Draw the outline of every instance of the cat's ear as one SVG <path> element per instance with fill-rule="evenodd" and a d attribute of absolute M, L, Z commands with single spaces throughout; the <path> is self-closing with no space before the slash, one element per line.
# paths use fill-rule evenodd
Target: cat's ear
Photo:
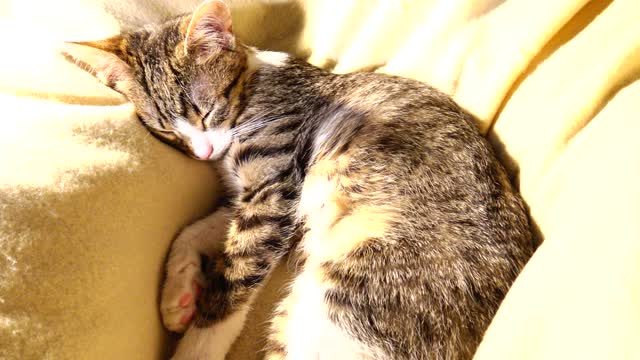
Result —
<path fill-rule="evenodd" d="M 208 0 L 199 6 L 192 15 L 188 24 L 185 30 L 185 38 L 184 45 L 186 53 L 195 55 L 201 60 L 206 61 L 207 57 L 220 49 L 235 49 L 235 38 L 232 31 L 232 23 L 230 11 L 226 4 L 220 0 Z"/>
<path fill-rule="evenodd" d="M 86 42 L 68 42 L 63 45 L 62 51 L 63 55 L 74 62 L 80 67 L 92 74 L 100 81 L 106 85 L 126 95 L 134 80 L 132 68 L 121 58 L 122 54 L 121 45 L 122 39 L 119 35 L 105 40 Z"/>

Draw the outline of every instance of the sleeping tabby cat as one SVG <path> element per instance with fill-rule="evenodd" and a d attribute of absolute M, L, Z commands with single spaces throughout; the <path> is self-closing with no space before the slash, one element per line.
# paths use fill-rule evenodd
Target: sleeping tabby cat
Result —
<path fill-rule="evenodd" d="M 204 2 L 193 14 L 100 41 L 68 44 L 65 53 L 134 103 L 139 119 L 157 138 L 202 161 L 218 160 L 228 187 L 228 197 L 215 213 L 185 229 L 172 245 L 161 303 L 162 318 L 168 330 L 186 332 L 177 349 L 174 359 L 223 359 L 241 328 L 252 301 L 278 262 L 287 256 L 294 259 L 296 273 L 287 295 L 273 314 L 265 352 L 268 359 L 471 359 L 502 298 L 534 250 L 524 206 L 471 118 L 447 96 L 420 82 L 374 73 L 332 74 L 283 54 L 261 51 L 235 42 L 229 10 L 221 0 Z M 201 255 L 213 257 L 201 274 Z M 221 250 L 215 240 L 226 234 Z"/>

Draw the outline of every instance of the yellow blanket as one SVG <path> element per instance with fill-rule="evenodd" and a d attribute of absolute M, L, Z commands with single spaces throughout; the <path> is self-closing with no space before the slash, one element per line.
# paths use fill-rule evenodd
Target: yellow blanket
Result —
<path fill-rule="evenodd" d="M 525 197 L 542 244 L 506 298 L 477 353 L 476 360 L 549 359 L 640 359 L 640 185 L 640 3 L 636 0 L 233 0 L 234 28 L 241 39 L 259 47 L 292 52 L 339 73 L 367 69 L 421 79 L 447 92 L 479 119 L 479 127 L 489 137 Z M 216 176 L 208 165 L 190 160 L 155 140 L 137 123 L 130 103 L 63 59 L 55 49 L 61 40 L 91 40 L 193 9 L 200 0 L 81 0 L 36 1 L 8 0 L 0 2 L 0 107 L 2 114 L 0 133 L 0 359 L 156 359 L 168 356 L 171 340 L 160 324 L 157 304 L 165 254 L 178 229 L 208 211 L 217 193 Z M 279 274 L 266 289 L 230 359 L 258 359 L 263 324 L 278 290 Z"/>

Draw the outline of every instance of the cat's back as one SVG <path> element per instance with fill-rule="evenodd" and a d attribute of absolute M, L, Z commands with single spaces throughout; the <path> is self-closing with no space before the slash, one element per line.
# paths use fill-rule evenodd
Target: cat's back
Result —
<path fill-rule="evenodd" d="M 358 72 L 341 75 L 335 75 L 318 80 L 319 91 L 312 93 L 310 97 L 322 96 L 330 105 L 319 110 L 323 118 L 321 123 L 342 122 L 359 127 L 358 136 L 362 139 L 369 139 L 366 146 L 373 146 L 381 140 L 386 151 L 397 151 L 406 155 L 410 153 L 422 159 L 430 159 L 433 163 L 450 164 L 452 154 L 471 161 L 479 160 L 497 162 L 489 145 L 477 128 L 474 118 L 451 99 L 451 97 L 420 81 L 391 75 L 367 72 Z M 348 132 L 355 137 L 356 132 Z M 467 163 L 462 166 L 470 167 Z"/>
<path fill-rule="evenodd" d="M 303 190 L 301 205 L 309 207 L 306 211 L 312 229 L 325 227 L 332 232 L 312 234 L 304 245 L 312 258 L 319 253 L 328 254 L 322 259 L 327 277 L 338 284 L 326 298 L 345 307 L 344 300 L 362 310 L 354 312 L 334 309 L 334 316 L 349 316 L 347 328 L 399 358 L 469 358 L 515 277 L 532 253 L 531 234 L 523 202 L 509 182 L 504 170 L 473 122 L 473 118 L 446 95 L 420 82 L 381 74 L 355 73 L 325 77 L 319 87 L 330 104 L 319 111 L 313 159 Z M 377 334 L 368 332 L 372 318 L 376 319 Z M 433 346 L 439 347 L 441 352 L 433 353 Z"/>
<path fill-rule="evenodd" d="M 512 244 L 520 257 L 527 257 L 532 248 L 530 231 L 523 200 L 511 185 L 504 169 L 497 159 L 490 145 L 477 128 L 474 118 L 447 95 L 419 81 L 385 74 L 360 72 L 328 77 L 322 80 L 321 88 L 331 104 L 321 110 L 316 135 L 321 141 L 314 142 L 314 151 L 317 159 L 349 159 L 349 172 L 355 176 L 354 180 L 372 185 L 377 182 L 380 188 L 362 196 L 370 202 L 394 206 L 407 219 L 412 219 L 413 234 L 422 224 L 424 233 L 436 233 L 440 236 L 467 238 L 476 243 L 484 241 L 493 245 L 497 243 Z"/>
<path fill-rule="evenodd" d="M 440 245 L 450 250 L 459 247 L 460 252 L 453 254 L 466 262 L 477 260 L 484 252 L 509 257 L 514 263 L 505 264 L 504 271 L 513 271 L 512 267 L 520 268 L 532 253 L 533 244 L 524 202 L 511 184 L 503 167 L 497 159 L 489 143 L 479 131 L 474 118 L 447 95 L 419 81 L 383 74 L 362 72 L 337 76 L 333 88 L 339 103 L 347 104 L 334 122 L 340 124 L 332 133 L 338 137 L 350 137 L 334 144 L 344 144 L 341 149 L 353 157 L 353 168 L 367 168 L 360 181 L 372 183 L 378 181 L 379 191 L 369 192 L 367 196 L 371 202 L 389 205 L 397 210 L 403 217 L 396 232 L 437 249 Z"/>

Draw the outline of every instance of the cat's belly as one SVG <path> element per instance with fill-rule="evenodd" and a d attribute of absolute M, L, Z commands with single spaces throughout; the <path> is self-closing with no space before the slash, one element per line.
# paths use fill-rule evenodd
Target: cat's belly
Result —
<path fill-rule="evenodd" d="M 317 281 L 313 274 L 314 270 L 305 270 L 301 275 L 297 277 L 293 284 L 291 293 L 285 302 L 289 316 L 286 326 L 286 332 L 288 347 L 288 354 L 287 359 L 304 360 L 310 359 L 317 360 L 360 360 L 373 359 L 369 351 L 328 318 L 327 313 L 327 306 L 324 301 L 325 287 Z"/>

